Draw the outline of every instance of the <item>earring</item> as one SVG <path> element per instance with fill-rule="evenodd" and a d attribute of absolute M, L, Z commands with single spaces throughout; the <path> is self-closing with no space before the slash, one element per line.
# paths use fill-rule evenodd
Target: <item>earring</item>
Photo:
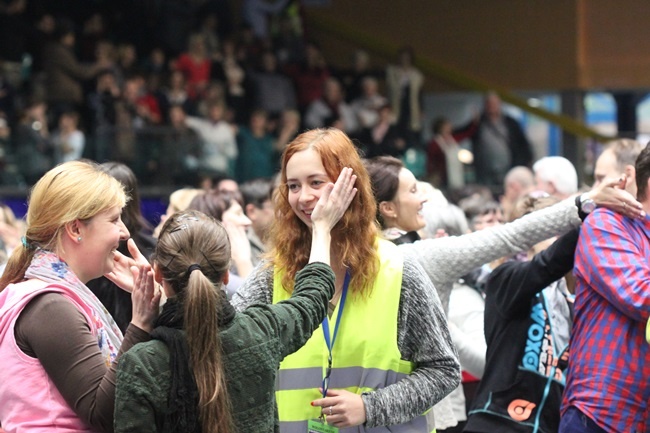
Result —
<path fill-rule="evenodd" d="M 77 238 L 77 242 L 81 242 L 82 238 L 83 237 L 79 236 Z"/>

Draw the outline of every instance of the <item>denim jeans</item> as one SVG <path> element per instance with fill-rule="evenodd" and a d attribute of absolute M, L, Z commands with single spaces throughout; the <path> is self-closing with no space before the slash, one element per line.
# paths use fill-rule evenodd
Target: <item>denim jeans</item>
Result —
<path fill-rule="evenodd" d="M 606 433 L 606 431 L 600 427 L 590 418 L 574 406 L 570 406 L 562 417 L 560 421 L 559 433 Z"/>

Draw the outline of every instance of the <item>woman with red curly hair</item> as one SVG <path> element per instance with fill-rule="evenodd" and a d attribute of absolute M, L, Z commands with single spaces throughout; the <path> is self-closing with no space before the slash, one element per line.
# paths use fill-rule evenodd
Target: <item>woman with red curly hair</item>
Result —
<path fill-rule="evenodd" d="M 424 413 L 459 384 L 459 365 L 451 341 L 442 307 L 431 282 L 419 264 L 401 253 L 395 245 L 380 238 L 375 215 L 376 206 L 369 178 L 355 147 L 346 134 L 336 129 L 316 129 L 301 134 L 285 148 L 281 164 L 281 182 L 275 194 L 276 216 L 271 235 L 273 246 L 265 262 L 256 268 L 235 296 L 232 302 L 238 310 L 259 303 L 276 303 L 291 296 L 296 273 L 308 262 L 312 233 L 311 214 L 326 185 L 336 179 L 344 167 L 350 167 L 357 176 L 356 187 L 358 191 L 351 205 L 331 232 L 331 265 L 336 277 L 336 291 L 330 303 L 328 316 L 301 350 L 283 359 L 278 376 L 276 394 L 281 432 L 320 431 L 314 424 L 325 422 L 350 433 L 381 426 L 391 426 L 376 431 L 430 432 Z"/>

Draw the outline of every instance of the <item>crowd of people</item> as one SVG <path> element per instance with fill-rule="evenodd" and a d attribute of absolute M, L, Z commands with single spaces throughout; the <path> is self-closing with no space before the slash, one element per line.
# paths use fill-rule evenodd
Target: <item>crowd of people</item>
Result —
<path fill-rule="evenodd" d="M 207 2 L 199 6 L 187 5 L 188 23 L 172 42 L 155 32 L 145 43 L 123 28 L 131 27 L 122 18 L 118 24 L 112 8 L 81 13 L 25 0 L 13 0 L 16 9 L 0 9 L 0 25 L 6 21 L 21 23 L 23 29 L 10 40 L 22 37 L 22 56 L 3 54 L 2 31 L 0 35 L 0 169 L 4 185 L 30 186 L 56 164 L 85 157 L 100 162 L 115 161 L 130 165 L 141 183 L 154 186 L 193 186 L 216 174 L 228 175 L 242 182 L 257 177 L 270 176 L 279 169 L 279 157 L 284 147 L 304 129 L 335 126 L 348 134 L 366 156 L 387 155 L 398 157 L 417 169 L 415 174 L 443 188 L 461 188 L 468 175 L 478 183 L 499 187 L 508 168 L 532 163 L 532 148 L 517 121 L 502 112 L 500 98 L 494 93 L 487 94 L 482 114 L 454 130 L 447 118 L 434 119 L 428 134 L 423 105 L 425 77 L 415 65 L 415 52 L 407 46 L 399 50 L 394 60 L 371 59 L 366 51 L 357 50 L 349 62 L 329 62 L 316 41 L 306 38 L 299 1 L 278 0 L 272 9 L 267 1 L 245 1 L 240 27 L 231 26 L 236 14 L 215 6 L 223 2 Z M 150 14 L 163 22 L 170 2 L 164 1 Z M 256 30 L 260 14 L 274 25 Z M 457 142 L 470 138 L 471 149 L 461 148 Z"/>
<path fill-rule="evenodd" d="M 80 21 L 29 9 L 27 0 L 11 0 L 12 8 L 0 8 L 0 18 L 34 16 L 33 67 L 29 79 L 16 88 L 0 74 L 0 108 L 3 184 L 32 185 L 25 219 L 16 218 L 6 205 L 0 214 L 0 432 L 314 432 L 572 433 L 650 431 L 650 320 L 650 222 L 650 147 L 626 138 L 608 143 L 596 161 L 593 186 L 579 185 L 575 165 L 561 156 L 534 157 L 520 123 L 503 113 L 498 94 L 487 93 L 482 114 L 456 129 L 446 117 L 433 121 L 431 142 L 422 144 L 422 76 L 408 47 L 400 50 L 395 63 L 374 71 L 365 52 L 358 51 L 349 70 L 330 67 L 316 44 L 303 38 L 296 1 L 243 1 L 245 27 L 227 30 L 225 11 L 196 6 L 196 27 L 180 19 L 170 33 L 184 35 L 183 44 L 167 35 L 146 44 L 114 39 L 102 14 L 90 14 Z M 172 192 L 156 227 L 142 216 L 141 185 L 167 186 Z M 406 154 L 416 148 L 427 154 L 426 173 L 413 173 Z M 471 163 L 475 176 L 465 176 Z"/>
<path fill-rule="evenodd" d="M 556 432 L 646 431 L 646 364 L 635 362 L 647 356 L 645 331 L 647 319 L 647 190 L 650 179 L 650 148 L 628 139 L 611 143 L 597 161 L 598 182 L 590 189 L 579 190 L 575 172 L 547 178 L 544 173 L 559 162 L 549 157 L 508 173 L 503 203 L 514 202 L 507 216 L 488 190 L 476 189 L 455 203 L 428 183 L 417 180 L 400 159 L 388 155 L 362 159 L 350 137 L 338 128 L 315 128 L 298 135 L 283 151 L 279 176 L 240 183 L 225 177 L 209 188 L 181 188 L 170 195 L 168 212 L 154 229 L 141 222 L 136 177 L 125 164 L 70 160 L 48 171 L 33 187 L 23 228 L 6 232 L 6 238 L 18 237 L 0 282 L 0 350 L 5 367 L 0 388 L 0 424 L 9 432 L 64 426 L 67 431 L 281 431 L 325 431 L 332 426 L 347 432 L 371 430 L 469 432 L 507 431 Z"/>

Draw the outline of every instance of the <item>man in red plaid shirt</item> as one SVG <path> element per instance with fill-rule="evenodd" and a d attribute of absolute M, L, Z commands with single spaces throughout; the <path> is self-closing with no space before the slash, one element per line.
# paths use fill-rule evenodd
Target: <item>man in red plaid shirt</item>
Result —
<path fill-rule="evenodd" d="M 636 160 L 637 199 L 641 202 L 646 213 L 645 218 L 633 219 L 606 209 L 598 209 L 590 214 L 582 225 L 575 258 L 576 291 L 575 316 L 571 338 L 569 370 L 564 395 L 560 433 L 595 432 L 646 432 L 648 402 L 650 398 L 650 347 L 645 339 L 645 326 L 650 314 L 650 197 L 650 147 L 646 146 Z"/>

